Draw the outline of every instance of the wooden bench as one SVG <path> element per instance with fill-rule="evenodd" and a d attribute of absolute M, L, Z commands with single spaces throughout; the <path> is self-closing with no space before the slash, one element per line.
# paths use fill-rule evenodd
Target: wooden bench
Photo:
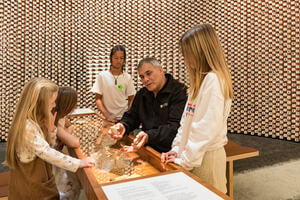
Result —
<path fill-rule="evenodd" d="M 6 197 L 8 196 L 8 192 L 9 176 L 9 172 L 3 172 L 1 173 L 0 174 L 0 198 L 2 197 Z"/>
<path fill-rule="evenodd" d="M 226 171 L 227 177 L 227 193 L 233 200 L 233 161 L 247 158 L 257 156 L 259 155 L 259 151 L 257 149 L 243 146 L 241 146 L 230 140 L 229 140 L 227 144 L 225 146 L 227 165 L 227 173 Z"/>

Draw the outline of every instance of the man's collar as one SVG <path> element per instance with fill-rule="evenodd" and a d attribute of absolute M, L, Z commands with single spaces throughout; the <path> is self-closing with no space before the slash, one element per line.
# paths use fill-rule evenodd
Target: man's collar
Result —
<path fill-rule="evenodd" d="M 167 73 L 165 73 L 166 81 L 165 85 L 163 87 L 159 92 L 159 93 L 164 92 L 169 93 L 173 91 L 172 85 L 171 83 L 173 79 L 172 75 Z"/>

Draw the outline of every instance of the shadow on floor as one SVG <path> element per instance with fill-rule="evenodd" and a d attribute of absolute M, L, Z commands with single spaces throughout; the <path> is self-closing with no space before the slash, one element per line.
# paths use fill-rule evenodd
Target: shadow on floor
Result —
<path fill-rule="evenodd" d="M 258 149 L 260 153 L 259 156 L 240 160 L 234 162 L 234 171 L 239 172 L 250 169 L 254 169 L 292 160 L 300 158 L 300 143 L 295 142 L 293 141 L 289 141 L 258 136 L 247 135 L 243 134 L 239 134 L 229 133 L 227 137 L 240 145 L 251 147 Z"/>

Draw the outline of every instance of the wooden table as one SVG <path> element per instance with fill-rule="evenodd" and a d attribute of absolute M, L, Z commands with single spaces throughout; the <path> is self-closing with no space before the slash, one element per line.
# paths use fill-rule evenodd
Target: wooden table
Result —
<path fill-rule="evenodd" d="M 79 169 L 76 173 L 79 179 L 88 199 L 108 199 L 102 189 L 102 186 L 113 184 L 141 179 L 154 176 L 159 176 L 168 173 L 179 171 L 183 172 L 216 194 L 224 199 L 232 199 L 212 186 L 206 183 L 191 173 L 185 170 L 176 164 L 170 163 L 164 166 L 161 162 L 160 157 L 160 153 L 148 146 L 142 148 L 137 152 L 128 154 L 130 158 L 142 160 L 145 164 L 146 162 L 146 167 L 142 169 L 143 173 L 142 177 L 129 178 L 125 180 L 119 180 L 105 183 L 101 183 L 97 177 L 102 177 L 95 174 L 95 168 L 89 168 Z M 83 152 L 80 148 L 74 149 L 68 148 L 69 154 L 74 157 L 80 158 L 84 158 L 85 156 Z M 130 144 L 134 138 L 128 137 L 123 141 Z"/>
<path fill-rule="evenodd" d="M 233 191 L 233 161 L 237 160 L 244 159 L 252 157 L 257 156 L 259 155 L 259 151 L 257 149 L 243 146 L 241 146 L 230 140 L 229 140 L 227 144 L 225 146 L 226 155 L 227 165 L 227 193 L 232 199 L 234 198 Z"/>
<path fill-rule="evenodd" d="M 154 150 L 150 147 L 145 147 L 140 150 L 133 156 L 137 156 L 141 159 L 147 161 L 154 169 L 149 168 L 145 169 L 150 175 L 146 175 L 146 176 L 117 181 L 110 183 L 100 183 L 95 176 L 92 168 L 79 169 L 76 173 L 79 179 L 88 199 L 107 199 L 107 198 L 102 189 L 102 186 L 113 184 L 145 178 L 155 176 L 161 175 L 172 172 L 181 171 L 185 173 L 204 186 L 224 199 L 232 199 L 216 189 L 196 176 L 180 167 L 174 164 L 168 164 L 165 170 L 160 160 L 160 154 Z M 69 148 L 69 154 L 74 157 L 82 158 L 86 156 L 82 152 L 80 148 L 74 149 Z"/>

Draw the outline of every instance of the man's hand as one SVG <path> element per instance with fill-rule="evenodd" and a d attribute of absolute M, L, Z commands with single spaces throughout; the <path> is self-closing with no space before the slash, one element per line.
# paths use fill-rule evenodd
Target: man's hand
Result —
<path fill-rule="evenodd" d="M 122 123 L 118 123 L 112 126 L 108 129 L 108 135 L 115 139 L 120 140 L 123 136 L 126 130 L 125 126 Z"/>
<path fill-rule="evenodd" d="M 131 145 L 132 146 L 124 146 L 123 148 L 125 152 L 135 152 L 139 150 L 141 148 L 148 142 L 148 139 L 149 137 L 147 133 L 143 131 L 139 132 L 138 134 Z"/>

